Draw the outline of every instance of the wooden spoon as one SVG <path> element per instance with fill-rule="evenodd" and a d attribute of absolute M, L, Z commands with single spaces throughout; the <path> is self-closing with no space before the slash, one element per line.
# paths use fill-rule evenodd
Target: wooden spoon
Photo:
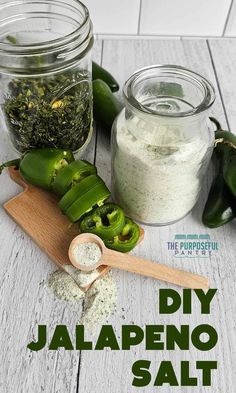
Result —
<path fill-rule="evenodd" d="M 69 247 L 69 258 L 72 264 L 77 268 L 84 271 L 92 271 L 101 265 L 105 265 L 127 271 L 147 276 L 164 281 L 185 287 L 195 289 L 209 289 L 209 284 L 208 279 L 205 277 L 169 267 L 165 265 L 153 262 L 149 260 L 111 250 L 105 247 L 104 243 L 98 236 L 88 233 L 84 233 L 74 238 Z M 101 251 L 101 259 L 94 264 L 85 265 L 82 261 L 78 261 L 75 255 L 75 248 L 81 243 L 94 243 L 98 245 Z"/>

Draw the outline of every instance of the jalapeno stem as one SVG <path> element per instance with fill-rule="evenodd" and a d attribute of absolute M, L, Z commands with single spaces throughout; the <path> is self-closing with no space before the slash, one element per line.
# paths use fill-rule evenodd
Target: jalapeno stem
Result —
<path fill-rule="evenodd" d="M 4 169 L 12 166 L 19 168 L 20 160 L 21 159 L 14 159 L 16 160 L 11 160 L 0 165 L 0 175 Z"/>
<path fill-rule="evenodd" d="M 217 119 L 213 117 L 209 117 L 210 120 L 214 123 L 216 127 L 216 131 L 222 130 L 221 124 L 220 123 Z"/>

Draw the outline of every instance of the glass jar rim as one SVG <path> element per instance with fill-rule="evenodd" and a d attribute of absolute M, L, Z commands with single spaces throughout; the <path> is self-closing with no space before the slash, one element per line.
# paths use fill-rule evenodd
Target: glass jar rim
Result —
<path fill-rule="evenodd" d="M 24 44 L 15 43 L 13 44 L 6 42 L 0 41 L 0 53 L 12 55 L 32 54 L 32 53 L 40 55 L 50 50 L 58 49 L 68 44 L 73 41 L 84 33 L 88 29 L 91 24 L 90 15 L 87 7 L 79 0 L 75 0 L 75 4 L 77 4 L 83 12 L 83 20 L 79 27 L 69 33 L 62 36 L 62 37 L 50 40 L 42 43 Z M 58 2 L 58 0 L 50 0 L 51 5 L 60 3 L 66 7 L 72 7 L 76 12 L 80 9 L 63 2 Z M 12 0 L 14 1 L 9 1 L 2 6 L 7 7 L 18 4 L 20 0 Z M 27 4 L 38 3 L 38 0 L 24 0 L 24 5 Z M 0 19 L 0 29 L 1 27 L 1 17 Z"/>
<path fill-rule="evenodd" d="M 187 117 L 193 116 L 199 114 L 204 111 L 211 107 L 215 100 L 215 90 L 212 84 L 206 78 L 199 74 L 182 66 L 166 64 L 162 65 L 158 64 L 144 67 L 136 71 L 125 83 L 123 89 L 123 94 L 126 104 L 141 113 L 149 114 L 151 116 L 158 116 L 174 118 Z M 170 77 L 172 75 L 186 77 L 189 82 L 195 82 L 204 92 L 204 96 L 200 103 L 195 107 L 191 108 L 191 109 L 178 112 L 164 112 L 160 110 L 156 109 L 152 109 L 144 105 L 135 97 L 134 92 L 134 87 L 135 83 L 139 80 L 140 76 L 144 77 L 149 75 L 152 71 L 154 76 L 161 76 L 161 73 L 164 72 L 169 73 Z"/>

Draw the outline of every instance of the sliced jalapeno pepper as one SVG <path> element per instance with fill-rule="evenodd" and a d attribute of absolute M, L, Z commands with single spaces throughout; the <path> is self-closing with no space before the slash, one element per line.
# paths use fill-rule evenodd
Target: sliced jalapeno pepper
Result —
<path fill-rule="evenodd" d="M 32 150 L 26 153 L 21 160 L 19 168 L 21 174 L 24 179 L 31 184 L 39 187 L 47 189 L 51 189 L 52 184 L 57 174 L 57 172 L 74 160 L 73 152 L 60 149 L 48 148 L 38 149 Z"/>
<path fill-rule="evenodd" d="M 99 236 L 103 239 L 110 239 L 120 234 L 125 225 L 125 216 L 123 210 L 117 204 L 108 203 L 95 209 L 91 214 L 83 218 L 80 224 L 80 228 L 81 232 L 87 232 L 95 234 Z"/>
<path fill-rule="evenodd" d="M 98 206 L 102 205 L 105 200 L 110 197 L 110 192 L 103 181 L 99 176 L 95 175 L 90 175 L 82 180 L 68 191 L 59 202 L 59 206 L 64 214 L 66 214 L 71 221 L 74 222 L 78 221 L 85 213 L 91 210 L 94 206 L 98 205 Z"/>
<path fill-rule="evenodd" d="M 53 181 L 57 174 L 57 172 L 74 160 L 73 152 L 60 149 L 48 148 L 43 149 L 38 149 L 32 150 L 26 153 L 23 157 L 20 162 L 19 169 L 22 176 L 26 181 L 33 185 L 43 188 L 47 189 L 51 189 Z"/>
<path fill-rule="evenodd" d="M 221 226 L 233 220 L 236 216 L 236 203 L 235 199 L 230 191 L 227 186 L 225 182 L 222 170 L 221 169 L 213 182 L 208 197 L 203 213 L 202 220 L 204 225 L 210 228 L 216 228 Z"/>
<path fill-rule="evenodd" d="M 4 168 L 12 166 L 19 168 L 21 174 L 24 179 L 29 183 L 36 186 L 46 189 L 52 189 L 52 184 L 57 174 L 62 168 L 66 166 L 73 161 L 74 161 L 74 157 L 72 152 L 68 150 L 64 150 L 55 148 L 43 148 L 41 149 L 36 149 L 26 152 L 21 159 L 18 159 L 6 162 L 0 165 L 0 175 Z"/>
<path fill-rule="evenodd" d="M 72 162 L 61 170 L 57 175 L 53 183 L 52 187 L 54 192 L 60 196 L 62 196 L 73 186 L 84 178 L 92 174 L 96 174 L 97 170 L 95 166 L 88 162 L 84 160 L 78 160 L 73 162 Z"/>
<path fill-rule="evenodd" d="M 121 233 L 113 238 L 108 240 L 104 240 L 105 245 L 109 248 L 117 251 L 125 253 L 130 251 L 137 245 L 140 235 L 140 227 L 129 218 L 125 216 L 125 225 Z"/>

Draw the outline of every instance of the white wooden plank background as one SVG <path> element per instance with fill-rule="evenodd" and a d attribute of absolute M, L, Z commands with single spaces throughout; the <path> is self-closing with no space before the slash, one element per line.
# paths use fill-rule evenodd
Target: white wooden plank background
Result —
<path fill-rule="evenodd" d="M 213 172 L 209 171 L 200 200 L 190 215 L 178 223 L 169 227 L 153 228 L 145 227 L 146 233 L 145 240 L 134 253 L 174 266 L 209 276 L 212 287 L 218 288 L 218 293 L 213 304 L 211 316 L 200 316 L 197 301 L 193 302 L 193 312 L 192 316 L 184 315 L 180 311 L 173 315 L 158 315 L 157 304 L 159 288 L 168 288 L 167 284 L 161 284 L 153 280 L 117 271 L 113 273 L 118 286 L 118 303 L 116 312 L 108 321 L 119 333 L 121 325 L 133 323 L 142 326 L 146 324 L 188 324 L 192 327 L 202 323 L 211 323 L 219 332 L 219 343 L 215 349 L 204 354 L 192 348 L 190 351 L 158 352 L 153 351 L 145 352 L 141 346 L 126 352 L 95 351 L 71 352 L 60 351 L 56 353 L 45 350 L 34 354 L 26 350 L 26 345 L 33 337 L 37 324 L 47 324 L 52 328 L 57 324 L 66 324 L 72 331 L 79 318 L 80 310 L 72 310 L 63 303 L 53 298 L 43 285 L 48 275 L 54 268 L 50 262 L 10 219 L 1 208 L 0 215 L 0 235 L 1 253 L 0 276 L 0 296 L 2 313 L 0 319 L 1 332 L 0 343 L 1 347 L 0 390 L 7 393 L 35 392 L 58 393 L 66 392 L 75 393 L 130 393 L 138 390 L 131 387 L 132 376 L 131 369 L 133 362 L 139 359 L 151 359 L 153 364 L 152 370 L 156 370 L 161 360 L 171 360 L 177 367 L 181 360 L 218 360 L 219 370 L 214 375 L 212 388 L 196 388 L 199 393 L 235 393 L 236 362 L 235 323 L 236 307 L 235 303 L 236 289 L 235 283 L 236 275 L 235 259 L 236 255 L 235 238 L 236 229 L 235 222 L 216 230 L 207 230 L 202 226 L 200 218 Z M 108 40 L 96 43 L 95 57 L 116 76 L 121 85 L 133 71 L 146 65 L 157 63 L 169 63 L 183 65 L 203 74 L 212 81 L 216 88 L 217 98 L 212 113 L 219 118 L 225 127 L 228 122 L 232 129 L 236 124 L 234 112 L 236 77 L 234 66 L 236 58 L 235 41 L 228 40 L 207 42 L 203 40 L 123 40 Z M 172 240 L 177 233 L 209 233 L 213 239 L 219 242 L 220 252 L 210 259 L 192 258 L 174 259 L 167 249 L 166 242 Z M 96 143 L 96 163 L 100 174 L 110 185 L 110 157 L 108 141 L 99 128 Z M 0 180 L 2 185 L 0 204 L 20 190 L 3 174 Z M 0 160 L 11 157 L 11 152 L 2 136 L 0 147 Z M 192 388 L 172 388 L 172 392 L 192 393 Z M 95 137 L 87 157 L 93 162 Z M 139 391 L 147 393 L 157 390 L 150 386 Z M 162 393 L 170 392 L 169 387 L 157 389 Z"/>
<path fill-rule="evenodd" d="M 218 78 L 220 88 L 228 120 L 228 124 L 232 131 L 236 133 L 236 117 L 235 94 L 236 82 L 235 75 L 236 53 L 236 39 L 232 38 L 231 39 L 217 40 L 213 39 L 209 41 L 209 48 L 211 52 Z"/>

